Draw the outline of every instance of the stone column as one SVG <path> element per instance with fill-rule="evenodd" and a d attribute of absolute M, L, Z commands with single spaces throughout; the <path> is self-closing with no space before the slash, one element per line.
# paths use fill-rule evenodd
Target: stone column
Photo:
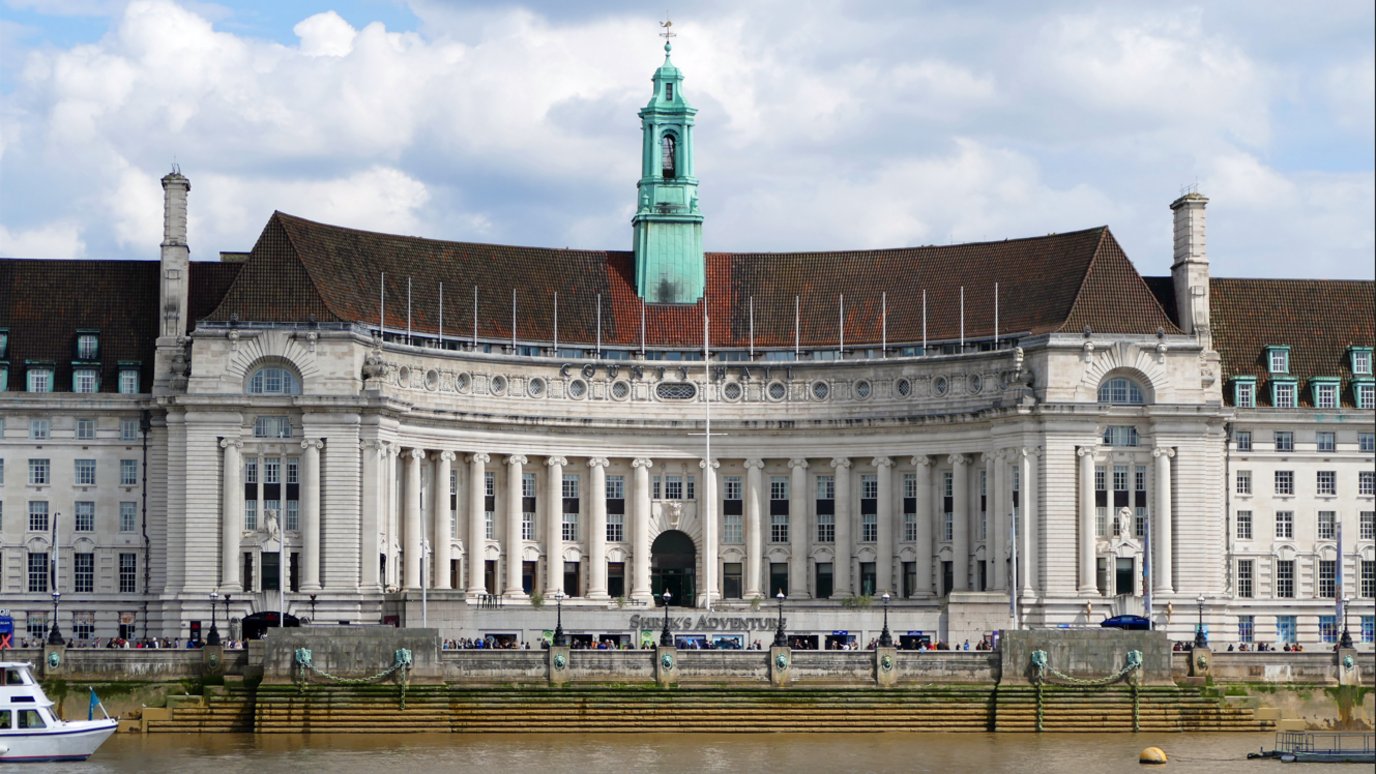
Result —
<path fill-rule="evenodd" d="M 435 470 L 435 483 L 432 496 L 433 505 L 432 544 L 434 568 L 434 589 L 447 590 L 452 588 L 450 569 L 452 555 L 451 548 L 453 516 L 451 478 L 451 467 L 456 455 L 451 451 L 440 451 L 437 456 Z"/>
<path fill-rule="evenodd" d="M 222 561 L 220 591 L 235 594 L 243 591 L 240 581 L 240 536 L 242 532 L 243 509 L 242 500 L 243 486 L 241 482 L 243 466 L 240 453 L 243 441 L 236 439 L 222 439 L 219 444 L 223 449 L 223 479 L 221 535 L 222 551 Z"/>
<path fill-rule="evenodd" d="M 830 462 L 835 471 L 835 557 L 833 571 L 835 597 L 844 598 L 852 595 L 852 569 L 853 551 L 851 537 L 851 511 L 850 476 L 851 460 L 847 458 L 835 458 Z"/>
<path fill-rule="evenodd" d="M 465 555 L 468 571 L 468 581 L 467 594 L 470 598 L 486 593 L 485 583 L 486 511 L 486 473 L 485 466 L 492 460 L 488 454 L 476 453 L 468 457 L 469 467 L 469 488 L 468 529 L 465 548 Z"/>
<path fill-rule="evenodd" d="M 1008 529 L 1009 509 L 1005 502 L 1009 485 L 1007 481 L 1004 452 L 1000 450 L 986 455 L 990 472 L 988 479 L 988 532 L 986 542 L 986 555 L 989 559 L 991 572 L 988 577 L 994 591 L 1004 591 L 1008 589 Z"/>
<path fill-rule="evenodd" d="M 964 455 L 950 455 L 949 460 L 952 465 L 953 518 L 952 557 L 953 591 L 969 591 L 969 569 L 968 564 L 970 552 L 969 517 L 969 490 L 967 471 L 970 460 Z"/>
<path fill-rule="evenodd" d="M 320 450 L 324 444 L 319 439 L 306 439 L 300 444 L 304 450 L 302 464 L 302 501 L 301 508 L 302 564 L 301 590 L 306 593 L 319 591 L 322 587 L 320 580 L 320 511 L 321 493 L 320 470 Z"/>
<path fill-rule="evenodd" d="M 720 504 L 718 493 L 717 470 L 720 465 L 718 461 L 704 459 L 698 463 L 704 472 L 703 479 L 704 505 L 702 509 L 704 553 L 703 564 L 704 575 L 702 588 L 705 593 L 702 597 L 703 607 L 710 606 L 712 596 L 721 594 L 717 584 L 718 572 L 718 524 Z"/>
<path fill-rule="evenodd" d="M 523 467 L 529 460 L 523 455 L 515 454 L 507 457 L 506 532 L 502 547 L 502 555 L 505 561 L 505 582 L 503 594 L 513 598 L 521 598 L 525 596 L 522 581 L 522 562 L 523 536 L 522 532 L 523 508 Z"/>
<path fill-rule="evenodd" d="M 547 570 L 545 593 L 549 598 L 563 590 L 562 491 L 563 469 L 569 463 L 565 457 L 550 456 L 546 461 L 548 470 L 546 492 L 548 518 L 546 522 L 545 546 Z"/>
<path fill-rule="evenodd" d="M 917 577 L 916 597 L 933 597 L 933 563 L 934 557 L 931 479 L 933 462 L 929 456 L 923 455 L 914 457 L 912 461 L 916 469 L 916 519 L 917 523 L 916 560 L 915 568 Z"/>
<path fill-rule="evenodd" d="M 360 443 L 363 455 L 362 478 L 362 503 L 360 519 L 360 569 L 359 582 L 361 591 L 374 592 L 381 589 L 378 546 L 379 520 L 381 501 L 380 470 L 383 451 L 381 443 L 376 440 L 365 440 Z"/>
<path fill-rule="evenodd" d="M 405 483 L 404 536 L 404 586 L 408 589 L 420 589 L 423 581 L 421 576 L 423 543 L 423 534 L 421 512 L 421 461 L 425 459 L 425 451 L 420 449 L 411 449 L 405 455 L 406 479 Z"/>
<path fill-rule="evenodd" d="M 1038 516 L 1037 481 L 1038 467 L 1037 462 L 1038 448 L 1024 448 L 1018 451 L 1017 459 L 1020 467 L 1019 480 L 1019 507 L 1020 529 L 1018 541 L 1018 554 L 1022 575 L 1019 587 L 1024 598 L 1036 592 L 1037 584 L 1040 529 Z"/>
<path fill-rule="evenodd" d="M 610 461 L 605 458 L 592 458 L 587 461 L 590 472 L 590 497 L 589 520 L 587 537 L 589 569 L 589 586 L 587 596 L 592 599 L 607 600 L 606 521 L 606 469 Z"/>
<path fill-rule="evenodd" d="M 650 531 L 651 508 L 650 469 L 654 463 L 649 458 L 637 458 L 633 460 L 635 494 L 633 551 L 632 596 L 635 600 L 648 601 L 651 597 L 650 552 L 651 548 Z"/>
<path fill-rule="evenodd" d="M 403 450 L 397 443 L 387 443 L 383 464 L 382 480 L 384 488 L 383 503 L 384 507 L 383 516 L 382 534 L 388 565 L 387 571 L 392 582 L 383 584 L 400 589 L 403 585 L 398 575 L 401 569 L 396 560 L 396 553 L 398 546 L 398 522 L 397 515 L 400 485 L 397 461 Z"/>
<path fill-rule="evenodd" d="M 789 598 L 794 599 L 810 599 L 807 587 L 807 562 L 810 539 L 810 528 L 808 520 L 807 476 L 808 460 L 801 458 L 790 460 L 790 501 L 789 505 L 790 517 L 790 567 Z"/>
<path fill-rule="evenodd" d="M 761 510 L 763 461 L 758 459 L 744 461 L 746 472 L 746 486 L 744 510 L 746 552 L 744 591 L 744 597 L 748 600 L 761 595 L 763 547 Z"/>
<path fill-rule="evenodd" d="M 881 595 L 886 591 L 896 598 L 900 596 L 900 589 L 894 585 L 893 560 L 894 531 L 893 516 L 893 507 L 892 458 L 880 457 L 872 459 L 872 464 L 875 466 L 878 492 L 876 521 L 877 525 L 876 557 L 876 593 Z"/>
<path fill-rule="evenodd" d="M 1077 452 L 1080 462 L 1080 508 L 1081 512 L 1078 547 L 1079 571 L 1079 595 L 1098 596 L 1095 574 L 1095 474 L 1094 447 L 1078 447 Z"/>
<path fill-rule="evenodd" d="M 1173 526 L 1171 472 L 1171 459 L 1175 454 L 1175 450 L 1170 448 L 1155 448 L 1152 455 L 1155 459 L 1156 497 L 1156 507 L 1151 519 L 1155 530 L 1153 550 L 1154 562 L 1152 573 L 1154 590 L 1159 593 L 1170 594 L 1174 592 L 1173 581 Z"/>

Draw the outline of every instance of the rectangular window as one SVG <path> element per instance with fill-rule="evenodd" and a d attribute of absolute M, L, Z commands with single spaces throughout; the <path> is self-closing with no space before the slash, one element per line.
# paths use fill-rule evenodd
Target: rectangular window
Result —
<path fill-rule="evenodd" d="M 1252 495 L 1252 472 L 1249 470 L 1238 470 L 1236 473 L 1236 493 L 1242 495 Z"/>
<path fill-rule="evenodd" d="M 29 501 L 29 531 L 36 532 L 46 532 L 49 528 L 49 503 L 46 501 Z"/>
<path fill-rule="evenodd" d="M 785 543 L 789 542 L 789 516 L 786 514 L 775 514 L 771 516 L 771 529 L 770 540 L 774 543 Z"/>
<path fill-rule="evenodd" d="M 1280 598 L 1295 598 L 1295 560 L 1276 560 L 1276 596 Z"/>
<path fill-rule="evenodd" d="M 1352 372 L 1357 375 L 1370 375 L 1372 372 L 1372 352 L 1368 350 L 1353 349 L 1351 354 Z"/>
<path fill-rule="evenodd" d="M 1357 384 L 1354 388 L 1354 393 L 1356 400 L 1357 408 L 1362 409 L 1369 409 L 1376 405 L 1376 385 L 1368 383 L 1364 384 Z"/>
<path fill-rule="evenodd" d="M 1235 386 L 1235 402 L 1237 407 L 1242 408 L 1253 408 L 1255 405 L 1255 384 L 1249 381 L 1247 382 L 1238 382 Z"/>
<path fill-rule="evenodd" d="M 822 543 L 835 543 L 835 518 L 834 514 L 818 514 L 817 519 L 817 542 Z"/>
<path fill-rule="evenodd" d="M 49 568 L 49 557 L 47 553 L 29 552 L 28 557 L 28 592 L 33 593 L 44 593 L 48 592 Z"/>
<path fill-rule="evenodd" d="M 1288 643 L 1293 644 L 1296 640 L 1296 616 L 1292 615 L 1279 615 L 1277 618 L 1277 641 L 1282 644 Z"/>
<path fill-rule="evenodd" d="M 1237 511 L 1236 526 L 1236 533 L 1239 540 L 1253 540 L 1253 525 L 1252 510 Z"/>
<path fill-rule="evenodd" d="M 1361 560 L 1360 577 L 1360 586 L 1359 590 L 1361 598 L 1369 598 L 1376 597 L 1376 560 L 1365 560 Z"/>
<path fill-rule="evenodd" d="M 606 538 L 607 542 L 622 542 L 624 539 L 624 514 L 607 514 L 607 531 Z"/>
<path fill-rule="evenodd" d="M 652 499 L 656 500 L 661 499 L 661 478 L 658 476 L 653 476 L 651 480 L 652 490 Z"/>
<path fill-rule="evenodd" d="M 1140 444 L 1137 429 L 1133 426 L 1110 426 L 1105 429 L 1103 439 L 1104 445 L 1118 447 L 1136 447 Z"/>
<path fill-rule="evenodd" d="M 724 526 L 723 541 L 730 543 L 739 543 L 743 542 L 742 515 L 726 515 L 724 518 Z"/>
<path fill-rule="evenodd" d="M 579 540 L 578 532 L 579 520 L 579 513 L 563 513 L 561 537 L 563 541 L 575 542 Z"/>
<path fill-rule="evenodd" d="M 96 423 L 94 419 L 76 419 L 76 440 L 94 440 L 96 436 Z"/>
<path fill-rule="evenodd" d="M 1318 540 L 1336 540 L 1336 512 L 1332 511 L 1318 511 Z"/>
<path fill-rule="evenodd" d="M 29 368 L 27 372 L 27 391 L 31 393 L 51 393 L 53 390 L 53 373 L 52 369 L 46 368 Z"/>
<path fill-rule="evenodd" d="M 1238 451 L 1252 451 L 1252 433 L 1249 431 L 1239 431 L 1236 436 L 1237 442 L 1237 447 Z"/>
<path fill-rule="evenodd" d="M 138 482 L 138 460 L 129 459 L 127 460 L 120 460 L 120 486 L 135 486 Z"/>
<path fill-rule="evenodd" d="M 723 500 L 742 500 L 742 479 L 738 476 L 724 476 Z"/>
<path fill-rule="evenodd" d="M 119 553 L 119 593 L 135 593 L 137 589 L 136 583 L 137 565 L 137 555 L 133 553 Z"/>
<path fill-rule="evenodd" d="M 1275 515 L 1275 537 L 1279 539 L 1293 539 L 1294 535 L 1294 519 L 1293 512 L 1285 511 L 1278 511 Z"/>
<path fill-rule="evenodd" d="M 917 498 L 917 483 L 915 474 L 904 474 L 903 484 L 904 498 Z"/>
<path fill-rule="evenodd" d="M 293 430 L 290 418 L 281 416 L 260 416 L 255 420 L 254 431 L 254 438 L 293 438 Z"/>
<path fill-rule="evenodd" d="M 1274 383 L 1274 388 L 1275 408 L 1294 408 L 1296 404 L 1295 398 L 1296 392 L 1296 385 L 1291 383 Z"/>
<path fill-rule="evenodd" d="M 1272 348 L 1270 351 L 1270 373 L 1277 374 L 1281 374 L 1288 373 L 1288 350 L 1280 348 Z"/>
<path fill-rule="evenodd" d="M 1128 466 L 1115 465 L 1113 468 L 1113 487 L 1114 491 L 1127 491 L 1129 487 L 1128 484 Z"/>
<path fill-rule="evenodd" d="M 624 476 L 620 475 L 608 475 L 605 480 L 606 482 L 606 499 L 624 500 Z"/>
<path fill-rule="evenodd" d="M 1237 564 L 1237 593 L 1240 598 L 1252 598 L 1254 594 L 1254 560 L 1248 559 L 1246 560 L 1239 560 Z"/>
<path fill-rule="evenodd" d="M 1366 453 L 1376 452 L 1376 433 L 1368 432 L 1360 432 L 1358 435 L 1358 442 L 1359 452 Z"/>
<path fill-rule="evenodd" d="M 1336 616 L 1332 615 L 1322 615 L 1318 617 L 1321 642 L 1333 644 L 1337 642 L 1338 638 L 1338 629 Z"/>
<path fill-rule="evenodd" d="M 495 519 L 495 513 L 491 511 L 486 511 L 484 515 L 485 523 L 485 539 L 490 540 L 496 540 Z"/>
<path fill-rule="evenodd" d="M 77 338 L 77 359 L 84 361 L 92 361 L 97 359 L 98 351 L 98 336 L 95 334 L 79 334 Z"/>
<path fill-rule="evenodd" d="M 723 563 L 723 597 L 730 599 L 743 599 L 743 590 L 742 579 L 743 575 L 741 563 Z"/>
<path fill-rule="evenodd" d="M 130 442 L 138 440 L 139 425 L 138 420 L 132 419 L 121 419 L 120 430 L 120 440 Z"/>
<path fill-rule="evenodd" d="M 790 481 L 788 477 L 778 476 L 773 476 L 770 481 L 770 492 L 771 500 L 781 501 L 790 499 L 789 488 Z"/>
<path fill-rule="evenodd" d="M 1107 491 L 1107 470 L 1105 466 L 1100 465 L 1095 467 L 1095 488 L 1096 492 L 1101 491 Z"/>
<path fill-rule="evenodd" d="M 96 369 L 86 368 L 77 368 L 73 370 L 73 393 L 94 393 L 98 391 L 98 375 Z"/>
<path fill-rule="evenodd" d="M 1338 384 L 1328 383 L 1315 385 L 1314 389 L 1315 403 L 1316 408 L 1325 409 L 1330 409 L 1337 408 Z"/>
<path fill-rule="evenodd" d="M 1273 436 L 1274 440 L 1275 451 L 1280 452 L 1286 452 L 1293 451 L 1294 447 L 1293 442 L 1293 433 L 1288 431 L 1283 432 L 1275 432 Z"/>
<path fill-rule="evenodd" d="M 267 485 L 280 484 L 281 464 L 280 458 L 274 457 L 267 457 L 263 459 L 263 483 Z"/>
<path fill-rule="evenodd" d="M 877 542 L 877 514 L 862 514 L 862 527 L 861 542 Z"/>
<path fill-rule="evenodd" d="M 835 500 L 835 481 L 834 476 L 829 475 L 823 476 L 819 475 L 817 478 L 817 500 Z"/>
<path fill-rule="evenodd" d="M 1376 512 L 1372 511 L 1364 511 L 1360 513 L 1359 530 L 1360 539 L 1365 540 L 1376 540 Z"/>
<path fill-rule="evenodd" d="M 1294 495 L 1294 476 L 1293 471 L 1275 471 L 1275 494 L 1280 495 Z"/>
<path fill-rule="evenodd" d="M 119 372 L 119 392 L 122 394 L 139 394 L 139 371 L 136 369 L 121 369 Z"/>
<path fill-rule="evenodd" d="M 861 495 L 862 499 L 877 499 L 878 495 L 877 477 L 872 475 L 861 475 Z"/>
<path fill-rule="evenodd" d="M 50 484 L 50 459 L 28 459 L 29 472 L 28 483 L 31 485 L 46 485 Z"/>
<path fill-rule="evenodd" d="M 254 531 L 258 529 L 257 510 L 257 501 L 246 499 L 244 503 L 244 529 L 247 531 Z"/>
<path fill-rule="evenodd" d="M 580 498 L 580 478 L 578 474 L 564 474 L 562 482 L 562 498 Z"/>
<path fill-rule="evenodd" d="M 532 512 L 522 512 L 522 540 L 529 541 L 535 540 L 535 524 L 536 514 Z"/>
<path fill-rule="evenodd" d="M 953 498 L 953 472 L 945 472 L 943 475 L 943 494 L 944 498 Z"/>
<path fill-rule="evenodd" d="M 495 473 L 491 472 L 486 472 L 484 481 L 485 487 L 485 497 L 495 497 Z"/>
<path fill-rule="evenodd" d="M 1318 432 L 1316 438 L 1317 450 L 1321 452 L 1332 452 L 1336 450 L 1335 438 L 1335 434 L 1331 432 Z"/>
<path fill-rule="evenodd" d="M 300 531 L 300 520 L 299 501 L 295 500 L 289 500 L 285 502 L 284 529 L 288 531 Z"/>
<path fill-rule="evenodd" d="M 1361 627 L 1361 633 L 1360 638 L 1362 642 L 1371 642 L 1376 641 L 1376 616 L 1362 616 L 1360 625 Z"/>
<path fill-rule="evenodd" d="M 904 541 L 909 542 L 913 542 L 917 540 L 917 516 L 913 513 L 908 513 L 904 515 Z"/>
<path fill-rule="evenodd" d="M 94 531 L 95 512 L 94 502 L 88 501 L 78 501 L 74 503 L 74 531 L 79 532 L 90 532 Z"/>
<path fill-rule="evenodd" d="M 951 542 L 953 539 L 953 514 L 948 512 L 943 514 L 942 533 L 942 542 Z"/>
<path fill-rule="evenodd" d="M 244 477 L 245 484 L 251 484 L 256 485 L 258 482 L 258 467 L 256 459 L 245 460 Z"/>
<path fill-rule="evenodd" d="M 665 476 L 665 490 L 664 499 L 671 500 L 683 500 L 683 476 Z"/>
<path fill-rule="evenodd" d="M 289 485 L 300 484 L 300 479 L 299 472 L 300 462 L 299 458 L 286 458 L 286 474 L 285 483 Z"/>
<path fill-rule="evenodd" d="M 1330 599 L 1335 597 L 1336 575 L 1336 560 L 1322 560 L 1318 561 L 1318 575 L 1317 598 Z"/>
<path fill-rule="evenodd" d="M 536 476 L 532 473 L 522 473 L 521 488 L 522 497 L 536 497 Z"/>
<path fill-rule="evenodd" d="M 91 593 L 94 589 L 94 553 L 74 553 L 73 558 L 73 590 L 78 593 Z"/>
<path fill-rule="evenodd" d="M 1370 496 L 1376 493 L 1376 471 L 1365 470 L 1359 472 L 1359 495 Z"/>
<path fill-rule="evenodd" d="M 133 502 L 121 502 L 119 505 L 119 532 L 135 532 L 137 529 L 137 503 Z"/>
<path fill-rule="evenodd" d="M 1239 642 L 1246 643 L 1250 643 L 1254 642 L 1254 617 L 1250 615 L 1238 616 L 1238 636 Z"/>
<path fill-rule="evenodd" d="M 92 486 L 96 484 L 96 461 L 88 459 L 78 459 L 74 461 L 75 472 L 74 483 L 79 486 Z"/>
<path fill-rule="evenodd" d="M 1336 495 L 1336 471 L 1316 471 L 1316 486 L 1318 495 Z"/>

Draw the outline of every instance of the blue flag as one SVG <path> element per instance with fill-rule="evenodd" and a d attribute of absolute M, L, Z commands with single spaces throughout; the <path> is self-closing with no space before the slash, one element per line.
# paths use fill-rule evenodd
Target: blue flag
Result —
<path fill-rule="evenodd" d="M 99 705 L 99 701 L 93 687 L 89 687 L 90 695 L 90 701 L 88 709 L 88 720 L 93 720 L 94 712 L 95 708 Z"/>

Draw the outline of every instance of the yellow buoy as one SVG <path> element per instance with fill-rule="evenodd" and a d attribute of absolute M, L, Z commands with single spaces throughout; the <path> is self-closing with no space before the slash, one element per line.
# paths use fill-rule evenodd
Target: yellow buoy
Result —
<path fill-rule="evenodd" d="M 1157 747 L 1150 747 L 1143 750 L 1140 755 L 1139 762 L 1143 764 L 1167 764 L 1167 757 L 1163 750 Z"/>

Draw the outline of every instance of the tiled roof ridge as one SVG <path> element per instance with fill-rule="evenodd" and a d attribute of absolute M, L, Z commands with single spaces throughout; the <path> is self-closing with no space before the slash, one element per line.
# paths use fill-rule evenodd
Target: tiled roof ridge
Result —
<path fill-rule="evenodd" d="M 453 240 L 435 239 L 421 236 L 405 235 L 361 229 L 316 221 L 276 210 L 272 217 L 284 223 L 289 222 L 297 223 L 329 230 L 344 231 L 366 236 L 413 241 L 419 243 L 460 246 L 474 248 L 502 248 L 560 253 L 581 253 L 593 255 L 603 255 L 620 252 L 631 252 L 627 250 L 613 250 L 566 247 L 562 248 Z"/>
<path fill-rule="evenodd" d="M 1250 282 L 1283 283 L 1312 283 L 1335 284 L 1352 284 L 1356 285 L 1367 284 L 1376 284 L 1376 280 L 1340 278 L 1282 278 L 1260 277 L 1226 277 L 1210 276 L 1210 282 Z"/>
<path fill-rule="evenodd" d="M 1113 235 L 1109 226 L 1099 227 L 1099 242 L 1083 275 L 1074 300 L 1070 306 L 1065 322 L 1058 328 L 1056 332 L 1076 332 L 1067 329 L 1073 324 L 1078 326 L 1078 321 L 1073 323 L 1082 304 L 1086 302 L 1091 283 L 1095 278 L 1095 272 L 1108 260 L 1123 260 L 1131 270 L 1129 282 L 1135 283 L 1149 301 L 1153 309 L 1161 314 L 1159 322 L 1165 322 L 1158 327 L 1166 328 L 1166 333 L 1177 334 L 1183 333 L 1136 267 Z M 1116 254 L 1109 258 L 1105 254 L 1108 247 L 1116 248 Z M 1118 296 L 1125 298 L 1129 295 L 1130 289 L 1124 287 Z"/>

